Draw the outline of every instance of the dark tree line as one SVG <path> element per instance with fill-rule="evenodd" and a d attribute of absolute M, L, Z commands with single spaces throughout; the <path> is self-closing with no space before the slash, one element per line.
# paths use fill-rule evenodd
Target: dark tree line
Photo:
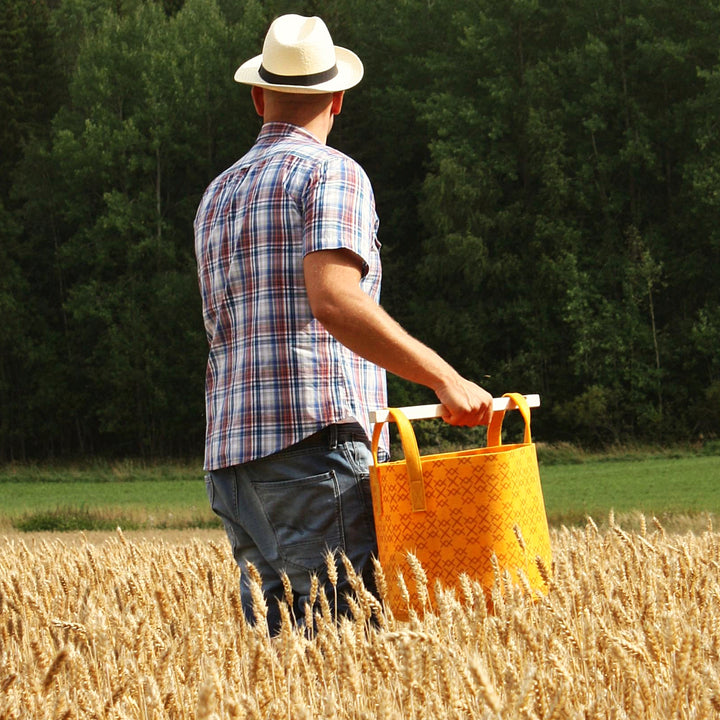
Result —
<path fill-rule="evenodd" d="M 204 186 L 248 148 L 260 127 L 245 90 L 231 79 L 236 66 L 259 49 L 272 17 L 288 11 L 323 15 L 338 44 L 354 48 L 366 63 L 366 79 L 350 93 L 329 141 L 362 162 L 376 187 L 386 277 L 383 303 L 406 327 L 495 394 L 513 390 L 541 393 L 544 403 L 534 422 L 538 438 L 591 443 L 712 439 L 720 428 L 720 61 L 717 39 L 720 7 L 709 0 L 680 3 L 663 0 L 303 0 L 0 0 L 0 460 L 93 454 L 161 456 L 198 455 L 202 447 L 205 344 L 194 263 L 191 221 Z M 392 403 L 431 402 L 425 391 L 391 379 Z"/>

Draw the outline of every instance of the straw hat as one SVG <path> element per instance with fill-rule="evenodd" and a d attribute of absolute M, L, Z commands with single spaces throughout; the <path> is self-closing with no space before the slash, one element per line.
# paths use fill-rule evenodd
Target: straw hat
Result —
<path fill-rule="evenodd" d="M 334 45 L 325 23 L 318 17 L 305 17 L 293 14 L 278 17 L 271 25 L 265 38 L 262 55 L 256 56 L 239 67 L 234 76 L 236 82 L 292 93 L 329 93 L 348 89 L 359 83 L 363 75 L 363 64 L 352 51 Z"/>

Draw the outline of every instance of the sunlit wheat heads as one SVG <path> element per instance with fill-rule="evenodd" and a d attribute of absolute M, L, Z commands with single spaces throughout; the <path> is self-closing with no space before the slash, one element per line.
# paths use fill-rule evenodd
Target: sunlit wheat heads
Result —
<path fill-rule="evenodd" d="M 711 530 L 684 534 L 667 533 L 659 522 L 642 522 L 638 531 L 627 531 L 611 521 L 552 531 L 553 565 L 548 594 L 540 595 L 500 571 L 494 589 L 483 589 L 467 572 L 452 592 L 436 586 L 415 563 L 412 584 L 420 594 L 406 623 L 396 620 L 353 574 L 349 617 L 334 616 L 335 571 L 344 559 L 329 555 L 328 588 L 317 587 L 302 619 L 291 616 L 292 589 L 287 585 L 280 632 L 271 638 L 266 626 L 267 600 L 257 586 L 255 622 L 245 620 L 239 598 L 239 571 L 224 540 L 175 542 L 126 537 L 119 531 L 100 543 L 9 537 L 0 546 L 0 720 L 259 718 L 285 719 L 339 718 L 404 720 L 408 718 L 711 718 L 720 716 L 720 536 Z M 395 580 L 377 567 L 380 595 Z"/>

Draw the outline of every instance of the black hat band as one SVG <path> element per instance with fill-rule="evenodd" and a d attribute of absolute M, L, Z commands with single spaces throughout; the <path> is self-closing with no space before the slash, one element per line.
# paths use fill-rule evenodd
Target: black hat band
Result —
<path fill-rule="evenodd" d="M 326 82 L 335 78 L 339 72 L 336 64 L 328 70 L 312 74 L 296 76 L 289 76 L 276 74 L 269 71 L 262 65 L 258 69 L 258 73 L 264 81 L 271 84 L 284 85 L 289 85 L 306 87 Z"/>

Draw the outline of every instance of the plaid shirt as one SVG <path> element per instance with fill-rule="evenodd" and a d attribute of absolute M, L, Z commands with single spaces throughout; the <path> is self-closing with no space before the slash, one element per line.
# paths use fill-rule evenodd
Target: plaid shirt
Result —
<path fill-rule="evenodd" d="M 355 418 L 371 437 L 368 411 L 387 406 L 385 372 L 341 345 L 312 315 L 305 287 L 302 258 L 311 251 L 348 248 L 363 261 L 362 289 L 379 303 L 381 271 L 373 190 L 365 173 L 354 160 L 325 145 L 304 129 L 284 123 L 265 123 L 251 151 L 213 181 L 204 194 L 195 219 L 195 245 L 205 327 L 210 347 L 206 378 L 206 471 L 239 464 L 272 454 L 333 423 Z"/>

